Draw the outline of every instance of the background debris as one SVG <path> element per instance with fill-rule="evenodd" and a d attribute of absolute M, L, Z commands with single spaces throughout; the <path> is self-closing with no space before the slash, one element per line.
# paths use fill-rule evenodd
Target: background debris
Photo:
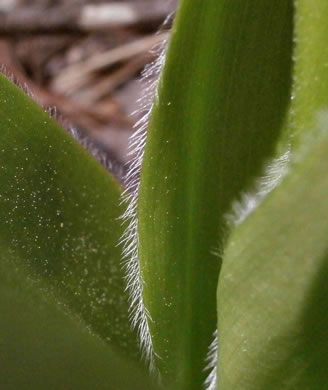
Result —
<path fill-rule="evenodd" d="M 34 95 L 35 100 L 51 112 L 65 127 L 73 127 L 79 132 L 88 134 L 119 164 L 125 164 L 128 160 L 127 154 L 128 142 L 134 122 L 138 119 L 136 114 L 132 115 L 137 107 L 137 102 L 142 94 L 141 87 L 138 81 L 145 65 L 154 59 L 151 48 L 167 37 L 167 31 L 157 33 L 166 17 L 175 10 L 177 0 L 130 0 L 126 1 L 56 0 L 0 0 L 0 64 Z"/>

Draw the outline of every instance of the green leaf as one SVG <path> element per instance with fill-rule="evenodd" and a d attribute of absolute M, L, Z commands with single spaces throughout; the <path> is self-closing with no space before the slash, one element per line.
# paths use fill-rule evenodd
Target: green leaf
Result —
<path fill-rule="evenodd" d="M 119 207 L 120 187 L 105 170 L 40 108 L 21 91 L 1 75 L 0 80 L 0 115 L 1 121 L 0 144 L 0 233 L 1 251 L 7 250 L 20 267 L 24 267 L 30 278 L 37 282 L 42 282 L 58 301 L 83 320 L 91 330 L 108 342 L 119 347 L 129 356 L 138 357 L 136 337 L 128 325 L 128 305 L 120 262 L 120 249 L 117 245 L 123 229 L 118 218 L 123 210 Z"/>
<path fill-rule="evenodd" d="M 328 2 L 324 0 L 315 0 L 311 1 L 303 0 L 295 0 L 295 42 L 296 44 L 294 58 L 294 78 L 293 95 L 291 115 L 291 124 L 293 131 L 297 135 L 306 132 L 312 124 L 314 112 L 320 115 L 320 111 L 326 109 L 328 104 L 328 52 L 326 48 L 328 33 L 328 26 L 327 22 L 328 14 Z"/>
<path fill-rule="evenodd" d="M 102 390 L 155 389 L 148 378 L 143 376 L 135 367 L 120 357 L 101 340 L 91 334 L 79 320 L 64 313 L 53 299 L 36 287 L 34 282 L 29 279 L 29 274 L 15 268 L 14 264 L 18 261 L 7 251 L 2 250 L 0 256 L 0 354 L 1 376 L 1 389 L 6 390 L 82 390 Z"/>
<path fill-rule="evenodd" d="M 225 254 L 218 287 L 219 373 L 219 390 L 235 390 L 286 389 L 323 390 L 328 388 L 328 283 L 328 205 L 327 201 L 328 185 L 327 175 L 328 163 L 328 109 L 325 114 L 325 121 L 314 119 L 320 131 L 308 132 L 302 138 L 302 148 L 295 154 L 290 173 L 281 184 L 265 201 L 232 235 Z"/>
<path fill-rule="evenodd" d="M 324 0 L 295 0 L 295 22 L 294 81 L 290 114 L 290 126 L 297 160 L 306 148 L 310 149 L 305 158 L 294 167 L 290 175 L 285 181 L 245 224 L 234 233 L 226 253 L 218 290 L 219 330 L 220 334 L 219 349 L 219 388 L 223 390 L 288 389 L 327 389 L 328 337 L 328 302 L 327 298 L 328 256 L 327 224 L 328 210 L 326 201 L 328 186 L 327 176 L 328 118 L 328 54 L 326 47 L 328 32 L 328 3 Z M 313 127 L 318 127 L 322 133 L 312 132 Z"/>
<path fill-rule="evenodd" d="M 139 251 L 144 303 L 152 319 L 149 323 L 157 365 L 165 383 L 173 383 L 180 389 L 200 389 L 206 375 L 204 371 L 206 353 L 216 326 L 216 287 L 221 263 L 212 251 L 221 252 L 223 239 L 226 234 L 225 215 L 232 202 L 261 171 L 263 162 L 273 155 L 284 124 L 290 94 L 292 29 L 293 10 L 291 1 L 251 0 L 183 0 L 172 31 L 172 36 L 159 88 L 159 97 L 153 109 L 142 170 L 138 210 L 139 224 Z"/>

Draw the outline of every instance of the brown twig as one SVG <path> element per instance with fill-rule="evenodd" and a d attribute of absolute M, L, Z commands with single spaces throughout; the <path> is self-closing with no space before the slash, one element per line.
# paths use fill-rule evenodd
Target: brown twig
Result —
<path fill-rule="evenodd" d="M 56 107 L 56 109 L 70 121 L 88 131 L 94 131 L 104 126 L 104 124 L 108 124 L 111 120 L 115 122 L 117 126 L 131 126 L 131 123 L 126 120 L 124 115 L 120 111 L 118 105 L 112 100 L 111 102 L 107 101 L 106 104 L 106 116 L 101 105 L 90 105 L 77 102 L 63 96 L 48 92 L 26 77 L 22 70 L 18 67 L 16 62 L 11 53 L 7 42 L 0 39 L 0 56 L 2 65 L 5 69 L 7 74 L 13 75 L 17 82 L 28 90 L 36 101 L 43 107 Z"/>
<path fill-rule="evenodd" d="M 162 33 L 157 35 L 147 36 L 127 44 L 118 47 L 109 51 L 96 55 L 85 61 L 74 64 L 68 67 L 52 81 L 52 88 L 57 92 L 68 95 L 72 94 L 76 90 L 83 87 L 84 85 L 88 84 L 94 72 L 98 71 L 122 61 L 124 61 L 149 51 L 158 43 L 167 38 L 168 33 Z"/>
<path fill-rule="evenodd" d="M 78 93 L 77 97 L 79 101 L 85 101 L 89 103 L 95 103 L 105 96 L 111 94 L 115 89 L 135 75 L 139 71 L 144 68 L 145 64 L 149 63 L 151 59 L 149 55 L 141 55 L 124 64 L 117 70 L 104 77 L 102 77 L 83 91 Z"/>

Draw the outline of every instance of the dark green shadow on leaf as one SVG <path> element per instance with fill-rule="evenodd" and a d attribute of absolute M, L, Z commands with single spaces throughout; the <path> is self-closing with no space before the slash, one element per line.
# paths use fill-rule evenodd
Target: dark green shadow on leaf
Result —
<path fill-rule="evenodd" d="M 64 313 L 55 301 L 45 293 L 46 287 L 42 292 L 35 284 L 23 270 L 14 269 L 16 261 L 11 254 L 1 251 L 0 258 L 0 362 L 1 369 L 0 378 L 0 389 L 5 390 L 106 390 L 154 389 L 153 384 L 130 363 L 118 356 L 106 343 L 90 333 L 81 321 Z"/>

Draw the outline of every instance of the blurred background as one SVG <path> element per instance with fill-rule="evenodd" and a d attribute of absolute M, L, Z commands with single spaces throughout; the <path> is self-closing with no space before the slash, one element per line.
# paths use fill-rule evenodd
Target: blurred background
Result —
<path fill-rule="evenodd" d="M 11 0 L 0 0 L 0 63 L 9 74 L 13 75 L 20 85 L 25 85 L 39 103 L 44 107 L 51 110 L 62 124 L 73 127 L 92 136 L 106 151 L 113 160 L 123 164 L 127 161 L 128 140 L 131 134 L 133 125 L 138 118 L 133 112 L 137 109 L 137 102 L 142 94 L 140 75 L 145 65 L 155 59 L 151 49 L 165 37 L 165 31 L 158 32 L 163 22 L 176 8 L 177 0 Z"/>

